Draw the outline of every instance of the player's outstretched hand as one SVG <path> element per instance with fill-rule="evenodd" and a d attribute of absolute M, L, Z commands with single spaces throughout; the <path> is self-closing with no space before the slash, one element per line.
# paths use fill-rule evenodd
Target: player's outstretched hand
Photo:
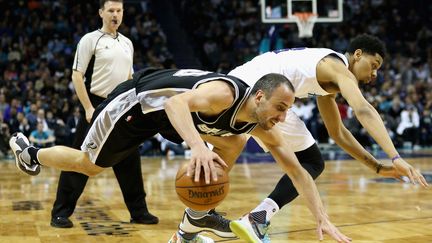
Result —
<path fill-rule="evenodd" d="M 379 172 L 379 175 L 384 177 L 397 179 L 398 180 L 402 182 L 404 182 L 404 180 L 402 178 L 403 175 L 400 174 L 398 170 L 397 171 L 394 165 L 383 165 Z"/>
<path fill-rule="evenodd" d="M 424 188 L 428 188 L 428 184 L 426 180 L 421 173 L 403 159 L 402 158 L 398 158 L 393 161 L 393 165 L 395 169 L 401 176 L 405 176 L 409 178 L 410 182 L 414 184 L 418 183 L 424 187 Z"/>
<path fill-rule="evenodd" d="M 324 239 L 323 233 L 324 234 L 325 233 L 329 235 L 335 240 L 338 242 L 350 243 L 353 240 L 343 234 L 329 221 L 328 217 L 324 218 L 318 222 L 317 234 L 320 241 Z"/>
<path fill-rule="evenodd" d="M 223 167 L 228 167 L 226 163 L 220 158 L 220 156 L 212 151 L 204 145 L 199 147 L 191 148 L 191 158 L 187 170 L 187 176 L 191 176 L 194 175 L 194 181 L 199 183 L 201 171 L 202 168 L 204 171 L 204 175 L 206 184 L 210 184 L 210 177 L 213 181 L 217 181 L 217 171 L 214 163 L 219 163 Z"/>

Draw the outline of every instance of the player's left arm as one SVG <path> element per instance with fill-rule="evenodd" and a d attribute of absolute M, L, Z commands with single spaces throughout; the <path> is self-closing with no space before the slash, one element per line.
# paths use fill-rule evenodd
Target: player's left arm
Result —
<path fill-rule="evenodd" d="M 282 136 L 280 131 L 275 127 L 269 130 L 264 130 L 258 126 L 250 133 L 259 138 L 269 150 L 276 161 L 282 168 L 287 175 L 289 176 L 298 192 L 306 199 L 307 206 L 314 216 L 318 224 L 318 231 L 320 240 L 322 240 L 322 233 L 325 232 L 339 242 L 351 242 L 351 239 L 341 233 L 330 221 L 321 200 L 315 183 L 309 174 L 300 164 L 294 153 L 286 141 Z"/>
<path fill-rule="evenodd" d="M 427 187 L 427 183 L 423 176 L 420 173 L 404 160 L 400 157 L 389 135 L 379 114 L 371 104 L 369 104 L 362 94 L 358 86 L 358 83 L 355 77 L 342 62 L 333 59 L 329 59 L 324 63 L 317 66 L 317 76 L 318 80 L 331 80 L 336 85 L 337 85 L 343 97 L 344 97 L 355 113 L 357 118 L 362 125 L 381 147 L 390 158 L 394 158 L 393 161 L 396 169 L 400 171 L 401 174 L 408 176 L 412 183 L 418 182 L 425 187 Z"/>
<path fill-rule="evenodd" d="M 340 113 L 338 109 L 336 101 L 335 102 L 336 95 L 330 95 L 324 96 L 317 97 L 317 105 L 322 119 L 326 127 L 330 137 L 345 151 L 357 160 L 364 164 L 375 172 L 383 176 L 400 179 L 400 175 L 390 166 L 386 166 L 381 163 L 363 147 L 343 124 Z"/>
<path fill-rule="evenodd" d="M 212 176 L 213 180 L 217 180 L 217 174 L 214 162 L 220 163 L 223 166 L 227 167 L 227 165 L 218 155 L 207 148 L 194 125 L 191 112 L 201 112 L 205 114 L 217 114 L 230 107 L 234 99 L 234 95 L 231 86 L 227 83 L 223 81 L 212 81 L 207 83 L 202 84 L 196 88 L 174 96 L 168 99 L 165 103 L 165 111 L 172 125 L 178 133 L 190 147 L 192 155 L 188 168 L 188 175 L 195 174 L 195 181 L 199 181 L 201 169 L 203 166 L 206 183 L 210 183 L 210 176 Z"/>

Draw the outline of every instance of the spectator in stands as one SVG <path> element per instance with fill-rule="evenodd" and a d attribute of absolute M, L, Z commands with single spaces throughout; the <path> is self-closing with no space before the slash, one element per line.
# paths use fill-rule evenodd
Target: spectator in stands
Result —
<path fill-rule="evenodd" d="M 5 111 L 8 106 L 8 103 L 6 102 L 6 98 L 5 94 L 1 93 L 0 94 L 0 113 L 3 117 L 3 115 Z"/>
<path fill-rule="evenodd" d="M 37 124 L 38 120 L 37 121 L 38 108 L 36 104 L 32 103 L 30 106 L 30 110 L 29 113 L 27 113 L 26 117 L 30 126 L 31 126 L 32 130 L 36 129 Z"/>
<path fill-rule="evenodd" d="M 37 125 L 37 129 L 31 132 L 29 139 L 30 142 L 35 146 L 41 147 L 42 148 L 46 147 L 53 146 L 55 139 L 54 135 L 50 132 L 44 130 L 44 124 L 41 122 L 40 121 Z"/>
<path fill-rule="evenodd" d="M 29 137 L 31 133 L 31 132 L 36 129 L 32 129 L 32 128 L 28 122 L 28 119 L 24 117 L 20 122 L 19 127 L 19 131 L 26 135 L 26 133 Z"/>
<path fill-rule="evenodd" d="M 420 145 L 424 146 L 428 146 L 432 145 L 432 138 L 431 133 L 432 135 L 432 114 L 430 109 L 424 109 L 420 121 Z"/>
<path fill-rule="evenodd" d="M 163 154 L 169 157 L 173 155 L 184 155 L 186 146 L 185 143 L 179 144 L 174 143 L 166 139 L 159 134 L 157 134 L 156 137 L 160 144 L 160 149 L 162 153 Z"/>
<path fill-rule="evenodd" d="M 67 127 L 69 128 L 70 132 L 70 136 L 69 140 L 72 141 L 75 135 L 78 123 L 81 117 L 80 110 L 80 109 L 78 106 L 74 108 L 74 111 L 72 115 L 70 116 L 69 117 L 67 121 Z"/>
<path fill-rule="evenodd" d="M 39 110 L 38 108 L 37 115 L 37 122 L 38 124 L 41 123 L 43 124 L 43 130 L 45 131 L 49 131 L 49 128 L 48 123 L 45 116 L 45 110 L 41 108 Z"/>
<path fill-rule="evenodd" d="M 17 115 L 18 112 L 23 112 L 23 108 L 20 101 L 16 98 L 12 98 L 11 103 L 7 105 L 7 106 L 3 114 L 3 118 L 6 123 L 9 123 L 9 120 L 13 118 Z"/>
<path fill-rule="evenodd" d="M 411 142 L 411 148 L 412 148 L 416 145 L 418 140 L 419 140 L 419 134 L 420 118 L 416 108 L 414 105 L 407 105 L 405 109 L 402 110 L 400 117 L 400 122 L 397 128 L 397 133 L 404 141 L 408 141 Z"/>
<path fill-rule="evenodd" d="M 0 152 L 5 156 L 7 155 L 9 150 L 8 141 L 10 137 L 10 134 L 8 125 L 5 123 L 4 122 L 2 113 L 0 113 Z"/>

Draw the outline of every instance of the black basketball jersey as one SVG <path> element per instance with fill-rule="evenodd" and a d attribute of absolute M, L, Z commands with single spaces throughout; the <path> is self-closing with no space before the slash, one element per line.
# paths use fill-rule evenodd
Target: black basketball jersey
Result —
<path fill-rule="evenodd" d="M 172 96 L 194 89 L 201 84 L 211 81 L 218 80 L 225 81 L 233 86 L 235 95 L 233 105 L 217 116 L 211 117 L 203 117 L 197 112 L 193 112 L 192 116 L 196 129 L 202 134 L 206 134 L 216 136 L 229 136 L 235 134 L 247 133 L 253 130 L 257 125 L 256 123 L 237 123 L 235 122 L 239 109 L 247 99 L 251 89 L 247 84 L 237 78 L 217 73 L 210 72 L 192 69 L 187 69 L 151 70 L 147 69 L 134 74 L 134 84 L 136 91 L 137 98 L 144 114 L 157 111 L 163 110 L 165 101 Z"/>

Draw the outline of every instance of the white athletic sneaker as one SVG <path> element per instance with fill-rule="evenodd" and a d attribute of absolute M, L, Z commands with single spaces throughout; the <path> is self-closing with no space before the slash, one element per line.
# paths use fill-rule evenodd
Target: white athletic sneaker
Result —
<path fill-rule="evenodd" d="M 34 176 L 39 174 L 40 172 L 40 165 L 33 161 L 32 160 L 28 154 L 29 153 L 25 153 L 23 154 L 22 152 L 29 147 L 30 147 L 28 139 L 21 133 L 16 133 L 14 134 L 13 134 L 9 141 L 9 146 L 10 144 L 11 149 L 14 154 L 17 168 L 26 173 L 29 175 Z"/>
<path fill-rule="evenodd" d="M 185 212 L 182 220 L 179 226 L 179 229 L 187 233 L 199 233 L 204 231 L 211 232 L 222 238 L 232 238 L 236 237 L 229 227 L 230 220 L 226 219 L 218 213 L 213 209 L 208 212 L 203 218 L 198 219 L 194 219 L 188 215 L 186 211 Z"/>
<path fill-rule="evenodd" d="M 168 243 L 214 243 L 214 240 L 208 237 L 203 236 L 198 234 L 191 240 L 187 240 L 182 237 L 179 233 L 178 231 L 175 233 L 174 233 L 170 240 L 169 239 Z"/>
<path fill-rule="evenodd" d="M 269 228 L 270 226 L 270 222 L 265 222 L 265 218 L 263 222 L 259 222 L 253 218 L 252 213 L 249 213 L 244 216 L 238 220 L 234 220 L 230 222 L 230 227 L 233 233 L 239 237 L 240 239 L 244 240 L 249 243 L 270 243 L 270 239 L 268 233 Z"/>

